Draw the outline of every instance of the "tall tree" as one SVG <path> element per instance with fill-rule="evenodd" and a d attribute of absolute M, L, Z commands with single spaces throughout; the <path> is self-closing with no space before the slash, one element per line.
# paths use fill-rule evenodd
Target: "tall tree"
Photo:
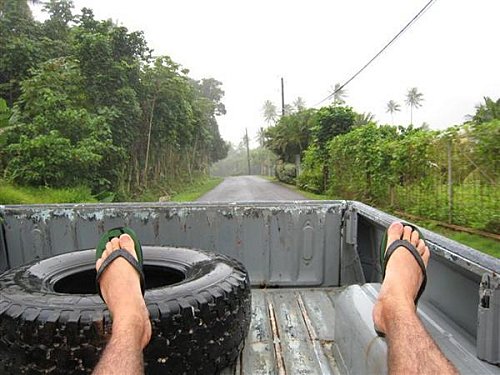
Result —
<path fill-rule="evenodd" d="M 303 98 L 299 96 L 294 102 L 293 105 L 294 106 L 296 111 L 299 112 L 305 109 L 306 108 L 306 104 Z"/>
<path fill-rule="evenodd" d="M 87 109 L 88 98 L 83 90 L 83 78 L 76 61 L 70 58 L 52 59 L 42 64 L 34 71 L 32 77 L 21 82 L 22 93 L 14 108 L 13 125 L 7 132 L 9 140 L 7 148 L 7 161 L 5 175 L 18 183 L 34 185 L 59 186 L 68 186 L 80 184 L 90 185 L 96 193 L 110 187 L 116 180 L 116 165 L 123 161 L 123 149 L 113 146 L 108 120 L 112 115 L 109 110 L 96 114 Z"/>
<path fill-rule="evenodd" d="M 375 116 L 370 112 L 367 112 L 363 113 L 356 113 L 355 116 L 353 126 L 356 127 L 362 126 L 366 125 L 370 123 L 376 123 L 375 118 Z"/>
<path fill-rule="evenodd" d="M 345 104 L 345 99 L 348 95 L 347 96 L 347 92 L 345 89 L 341 89 L 341 85 L 340 83 L 336 83 L 331 93 L 333 94 L 333 106 L 341 106 Z"/>
<path fill-rule="evenodd" d="M 316 118 L 316 109 L 308 109 L 293 114 L 281 117 L 277 124 L 265 130 L 265 146 L 279 156 L 283 161 L 293 163 L 297 154 L 301 154 L 304 149 L 308 147 L 310 141 L 312 128 L 315 124 Z"/>
<path fill-rule="evenodd" d="M 265 120 L 268 124 L 269 125 L 275 122 L 277 118 L 277 109 L 275 105 L 269 100 L 266 100 L 262 108 L 263 114 Z"/>
<path fill-rule="evenodd" d="M 39 41 L 39 32 L 40 24 L 34 20 L 31 11 L 27 2 L 20 0 L 0 0 L 0 97 L 4 98 L 9 106 L 12 106 L 21 93 L 20 86 L 20 82 L 29 75 L 29 71 L 37 65 L 40 61 L 41 47 Z"/>
<path fill-rule="evenodd" d="M 256 141 L 257 140 L 259 144 L 259 147 L 264 147 L 265 139 L 265 131 L 263 127 L 260 127 L 257 133 Z"/>
<path fill-rule="evenodd" d="M 328 181 L 328 143 L 336 136 L 347 133 L 352 130 L 355 118 L 355 112 L 349 107 L 338 106 L 332 105 L 333 106 L 320 108 L 317 114 L 317 124 L 312 128 L 315 144 L 318 151 L 318 157 L 322 170 L 322 184 L 321 191 L 324 191 Z"/>
<path fill-rule="evenodd" d="M 410 89 L 409 89 L 406 96 L 406 100 L 405 101 L 408 106 L 410 106 L 411 115 L 411 119 L 410 124 L 413 125 L 413 108 L 419 109 L 422 105 L 423 98 L 423 94 L 419 92 L 418 93 L 418 88 L 414 87 Z"/>
<path fill-rule="evenodd" d="M 387 104 L 387 106 L 386 113 L 390 113 L 391 115 L 391 120 L 393 126 L 394 124 L 394 118 L 393 116 L 395 112 L 399 112 L 401 110 L 399 104 L 393 100 L 390 100 Z"/>
<path fill-rule="evenodd" d="M 492 121 L 496 119 L 500 119 L 500 98 L 496 100 L 496 101 L 488 97 L 484 97 L 484 104 L 476 105 L 476 112 L 473 116 L 469 116 L 475 124 L 479 124 Z"/>
<path fill-rule="evenodd" d="M 295 109 L 294 106 L 293 106 L 289 104 L 285 104 L 284 109 L 285 115 L 290 115 L 294 113 L 295 113 Z"/>
<path fill-rule="evenodd" d="M 205 79 L 205 78 L 198 82 L 200 92 L 202 96 L 210 100 L 215 106 L 214 110 L 214 114 L 218 116 L 226 114 L 226 110 L 225 106 L 221 101 L 225 93 L 221 87 L 223 83 L 215 79 L 211 78 Z"/>

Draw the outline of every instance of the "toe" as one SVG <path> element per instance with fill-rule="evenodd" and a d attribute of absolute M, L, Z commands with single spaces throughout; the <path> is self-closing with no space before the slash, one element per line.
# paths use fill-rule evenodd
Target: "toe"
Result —
<path fill-rule="evenodd" d="M 425 249 L 426 246 L 424 241 L 421 239 L 419 239 L 415 246 L 420 254 L 421 256 L 424 253 Z"/>
<path fill-rule="evenodd" d="M 411 237 L 413 229 L 409 226 L 404 226 L 403 233 L 403 237 L 402 237 L 404 240 L 411 241 Z"/>
<path fill-rule="evenodd" d="M 413 230 L 411 234 L 410 242 L 416 247 L 418 246 L 419 240 L 419 232 L 417 230 Z"/>
<path fill-rule="evenodd" d="M 431 255 L 428 246 L 425 246 L 424 251 L 422 255 L 422 258 L 426 267 L 427 267 Z"/>
<path fill-rule="evenodd" d="M 137 258 L 135 251 L 134 241 L 132 239 L 128 234 L 122 234 L 119 239 L 120 247 L 128 251 L 136 258 Z"/>
<path fill-rule="evenodd" d="M 96 262 L 96 266 L 95 267 L 97 272 L 99 270 L 103 262 L 103 258 L 99 258 Z"/>
<path fill-rule="evenodd" d="M 116 250 L 120 248 L 120 243 L 119 238 L 116 237 L 114 238 L 110 241 L 112 249 L 112 250 Z"/>
<path fill-rule="evenodd" d="M 106 249 L 109 253 L 110 252 L 113 250 L 112 244 L 111 242 L 107 242 L 105 247 L 105 251 Z"/>
<path fill-rule="evenodd" d="M 393 222 L 388 229 L 387 234 L 387 244 L 388 246 L 393 242 L 396 240 L 401 239 L 403 232 L 403 225 L 399 222 Z"/>

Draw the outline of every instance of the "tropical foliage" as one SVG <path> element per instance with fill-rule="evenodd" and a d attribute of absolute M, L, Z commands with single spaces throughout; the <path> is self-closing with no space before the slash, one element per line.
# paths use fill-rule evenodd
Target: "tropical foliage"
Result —
<path fill-rule="evenodd" d="M 161 181 L 172 181 L 208 172 L 210 164 L 225 157 L 229 146 L 221 139 L 216 118 L 226 113 L 222 100 L 224 93 L 221 82 L 211 78 L 196 81 L 188 76 L 189 72 L 167 56 L 151 57 L 152 53 L 142 33 L 130 31 L 109 21 L 97 20 L 90 9 L 84 8 L 80 14 L 74 14 L 71 0 L 50 0 L 43 5 L 48 18 L 43 22 L 34 20 L 27 2 L 20 0 L 2 0 L 0 5 L 0 129 L 0 171 L 10 181 L 23 185 L 63 187 L 88 185 L 94 193 L 109 190 L 127 195 Z"/>
<path fill-rule="evenodd" d="M 500 123 L 498 107 L 499 102 L 486 97 L 484 103 L 477 106 L 476 112 L 466 123 L 440 131 L 431 130 L 427 127 L 377 125 L 370 113 L 361 114 L 348 107 L 334 106 L 304 110 L 281 118 L 276 125 L 267 129 L 265 145 L 280 158 L 276 166 L 276 175 L 281 180 L 298 184 L 303 189 L 341 199 L 356 199 L 386 209 L 403 211 L 420 216 L 500 233 L 500 219 L 498 211 L 500 170 Z M 293 165 L 297 154 L 303 158 L 300 173 L 295 179 L 296 172 Z M 388 111 L 398 112 L 399 105 L 391 100 L 387 107 Z M 417 101 L 411 101 L 416 108 L 421 96 L 415 89 Z"/>
<path fill-rule="evenodd" d="M 421 107 L 422 105 L 423 98 L 423 94 L 419 92 L 417 88 L 413 87 L 414 88 L 409 89 L 406 96 L 405 102 L 410 108 L 410 113 L 411 115 L 410 120 L 410 124 L 413 124 L 413 108 L 417 109 Z"/>
<path fill-rule="evenodd" d="M 394 114 L 395 112 L 399 112 L 401 109 L 399 104 L 393 100 L 391 100 L 387 103 L 387 107 L 386 112 L 390 113 L 391 115 L 391 122 L 394 126 Z"/>

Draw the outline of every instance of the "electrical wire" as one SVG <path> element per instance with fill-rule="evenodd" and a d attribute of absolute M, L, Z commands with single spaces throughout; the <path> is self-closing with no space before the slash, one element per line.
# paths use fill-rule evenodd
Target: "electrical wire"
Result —
<path fill-rule="evenodd" d="M 333 92 L 313 106 L 315 107 L 327 100 L 331 98 L 345 87 L 361 73 L 376 59 L 397 39 L 414 23 L 438 0 L 431 0 L 400 30 L 373 58 L 372 58 L 350 78 L 346 82 L 340 86 Z"/>

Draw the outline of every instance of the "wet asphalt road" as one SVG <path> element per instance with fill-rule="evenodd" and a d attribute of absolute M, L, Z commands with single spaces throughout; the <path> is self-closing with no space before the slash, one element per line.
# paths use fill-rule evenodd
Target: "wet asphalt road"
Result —
<path fill-rule="evenodd" d="M 305 197 L 285 187 L 257 176 L 240 176 L 224 178 L 226 179 L 215 188 L 197 200 L 199 202 L 237 202 L 260 201 L 296 200 L 305 200 Z"/>

